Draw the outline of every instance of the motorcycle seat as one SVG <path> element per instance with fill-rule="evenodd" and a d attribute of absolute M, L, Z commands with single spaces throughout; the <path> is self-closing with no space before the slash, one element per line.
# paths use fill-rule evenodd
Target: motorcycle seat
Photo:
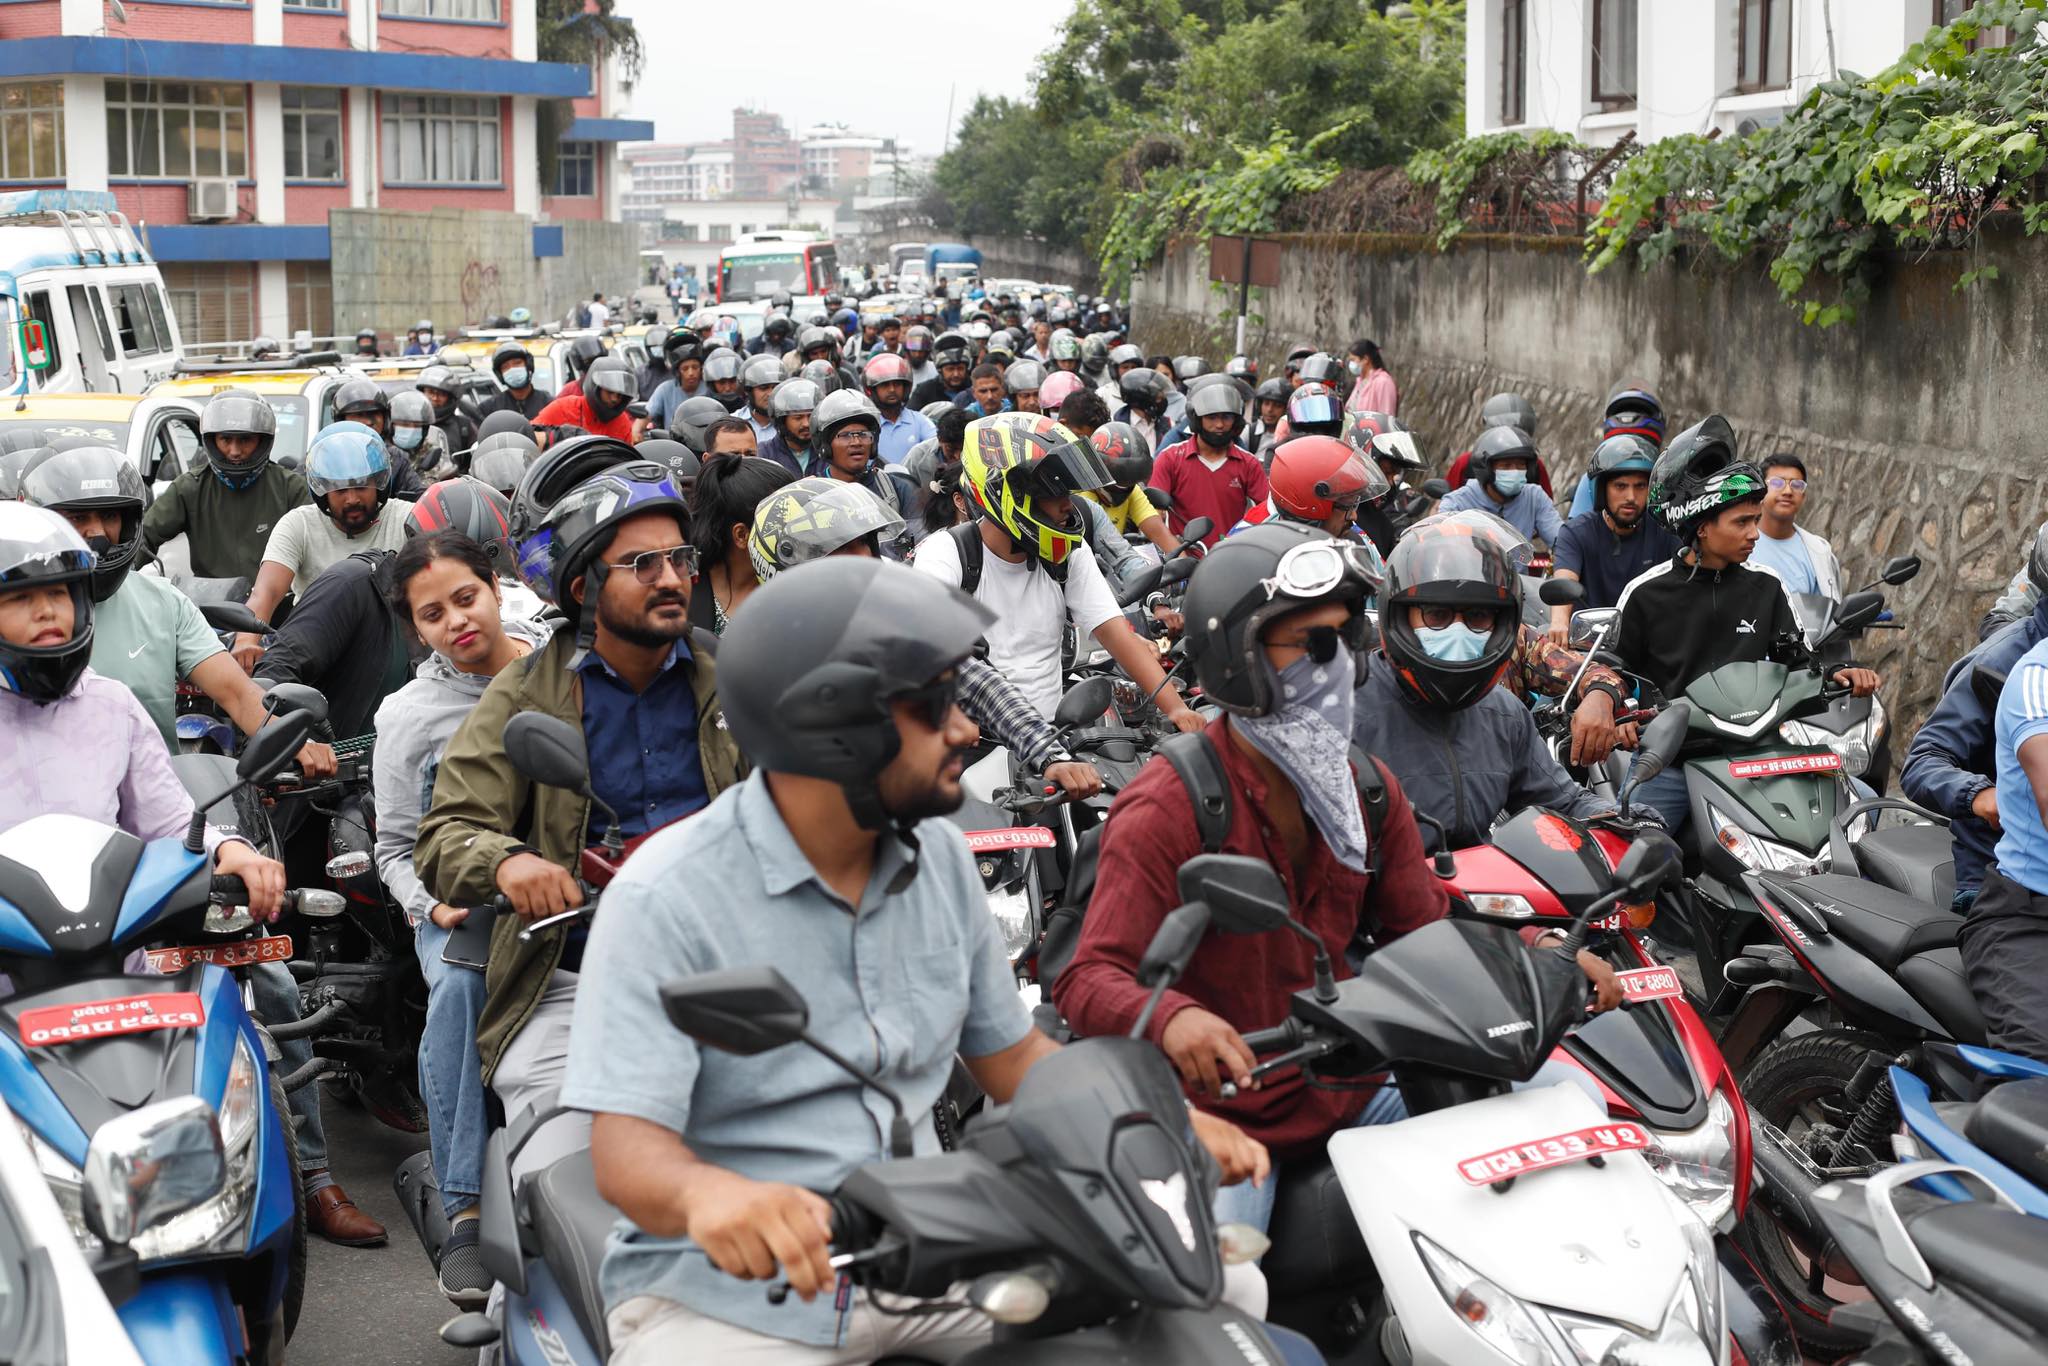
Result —
<path fill-rule="evenodd" d="M 2036 1184 L 2048 1187 L 2048 1078 L 2009 1081 L 1990 1090 L 1972 1109 L 1963 1126 L 1964 1137 Z"/>
<path fill-rule="evenodd" d="M 1957 1042 L 1979 1044 L 1986 1043 L 1986 1027 L 1974 995 L 1969 987 L 1958 949 L 1950 947 L 1920 953 L 1901 962 L 1896 969 L 1897 978 L 1911 993 L 1951 1034 Z"/>
<path fill-rule="evenodd" d="M 2026 1322 L 2037 1331 L 2048 1332 L 2048 1278 L 2039 1273 L 2048 1262 L 2048 1221 L 2031 1218 L 1987 1202 L 1947 1202 L 1906 1218 L 1906 1226 L 1916 1247 L 1937 1276 L 1958 1285 Z"/>
<path fill-rule="evenodd" d="M 1867 834 L 1853 846 L 1858 867 L 1873 882 L 1921 901 L 1944 907 L 1952 903 L 1955 887 L 1952 839 L 1946 827 L 1929 823 L 1915 823 L 1882 827 Z"/>
<path fill-rule="evenodd" d="M 1372 1263 L 1355 1216 L 1327 1154 L 1319 1153 L 1282 1166 L 1271 1178 L 1279 1182 L 1268 1232 L 1273 1245 L 1260 1264 L 1269 1284 L 1290 1298 L 1359 1283 Z"/>
<path fill-rule="evenodd" d="M 1901 962 L 1915 955 L 1955 945 L 1962 919 L 1944 904 L 1934 905 L 1880 885 L 1841 874 L 1815 874 L 1786 883 L 1803 900 L 1820 909 L 1830 930 L 1888 971 L 1897 969 Z"/>
<path fill-rule="evenodd" d="M 585 1335 L 602 1361 L 610 1356 L 604 1304 L 598 1278 L 607 1238 L 620 1213 L 596 1191 L 591 1153 L 586 1148 L 564 1157 L 526 1181 L 525 1190 L 531 1222 L 538 1240 L 541 1257 L 559 1281 Z"/>

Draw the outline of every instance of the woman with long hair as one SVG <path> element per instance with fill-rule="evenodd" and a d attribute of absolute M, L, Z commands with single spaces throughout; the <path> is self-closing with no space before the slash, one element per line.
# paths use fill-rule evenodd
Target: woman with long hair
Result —
<path fill-rule="evenodd" d="M 720 634 L 729 618 L 758 584 L 747 542 L 757 506 L 769 495 L 793 482 L 795 477 L 775 460 L 732 454 L 707 456 L 691 496 L 691 539 L 698 549 L 702 575 L 691 593 L 691 623 Z"/>

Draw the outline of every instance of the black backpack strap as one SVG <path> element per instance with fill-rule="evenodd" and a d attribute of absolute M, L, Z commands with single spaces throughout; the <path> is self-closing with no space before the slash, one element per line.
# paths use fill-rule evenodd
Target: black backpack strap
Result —
<path fill-rule="evenodd" d="M 1379 871 L 1381 836 L 1390 801 L 1391 774 L 1377 758 L 1355 745 L 1350 748 L 1350 760 L 1367 829 L 1369 873 L 1375 877 Z"/>
<path fill-rule="evenodd" d="M 961 590 L 971 596 L 976 592 L 982 572 L 984 549 L 977 522 L 970 520 L 950 527 L 947 532 L 953 539 L 961 564 Z"/>
<path fill-rule="evenodd" d="M 1182 781 L 1194 810 L 1198 832 L 1204 853 L 1221 852 L 1232 821 L 1232 797 L 1221 760 L 1206 732 L 1175 733 L 1160 743 L 1158 752 L 1166 757 Z"/>

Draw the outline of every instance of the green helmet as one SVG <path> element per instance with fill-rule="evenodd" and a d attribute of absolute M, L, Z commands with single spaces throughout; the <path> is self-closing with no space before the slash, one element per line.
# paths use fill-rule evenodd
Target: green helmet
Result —
<path fill-rule="evenodd" d="M 1650 509 L 1681 541 L 1690 544 L 1700 526 L 1727 506 L 1761 499 L 1766 489 L 1761 469 L 1738 458 L 1735 433 L 1725 417 L 1713 414 L 1675 437 L 1654 464 L 1650 482 Z"/>

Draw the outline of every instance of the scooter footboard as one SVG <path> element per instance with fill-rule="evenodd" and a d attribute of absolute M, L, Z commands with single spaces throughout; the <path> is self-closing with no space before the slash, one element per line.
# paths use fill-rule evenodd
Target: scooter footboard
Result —
<path fill-rule="evenodd" d="M 243 1354 L 242 1336 L 236 1311 L 223 1278 L 198 1270 L 156 1272 L 145 1276 L 138 1292 L 118 1307 L 118 1315 L 140 1357 L 151 1366 L 188 1366 L 202 1362 L 233 1362 Z"/>

